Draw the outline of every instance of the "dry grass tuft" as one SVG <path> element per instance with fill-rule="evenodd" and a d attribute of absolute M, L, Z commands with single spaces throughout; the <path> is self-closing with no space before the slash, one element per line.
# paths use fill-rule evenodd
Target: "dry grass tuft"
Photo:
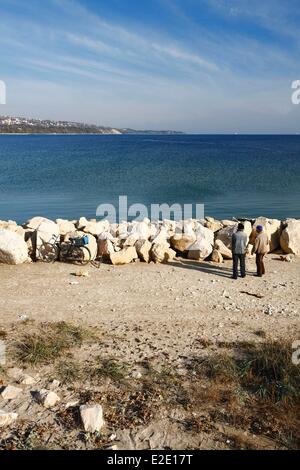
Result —
<path fill-rule="evenodd" d="M 43 364 L 49 364 L 59 357 L 65 352 L 74 347 L 80 347 L 84 341 L 90 340 L 94 337 L 89 331 L 81 327 L 68 324 L 64 322 L 60 322 L 56 323 L 47 323 L 43 324 L 34 332 L 23 335 L 13 346 L 13 354 L 16 359 L 23 363 L 28 363 L 32 365 Z"/>

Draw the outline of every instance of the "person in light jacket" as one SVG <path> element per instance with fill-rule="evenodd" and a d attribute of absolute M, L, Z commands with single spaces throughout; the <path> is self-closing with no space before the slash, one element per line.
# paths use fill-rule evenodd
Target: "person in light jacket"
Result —
<path fill-rule="evenodd" d="M 244 231 L 244 224 L 239 223 L 237 232 L 233 234 L 232 239 L 232 244 L 233 266 L 233 279 L 238 279 L 238 266 L 240 262 L 241 277 L 244 278 L 246 277 L 246 253 L 248 242 L 248 237 Z"/>
<path fill-rule="evenodd" d="M 254 246 L 252 252 L 254 254 L 256 254 L 257 276 L 261 277 L 266 274 L 265 273 L 264 256 L 269 252 L 270 248 L 270 243 L 269 239 L 267 235 L 264 231 L 262 226 L 258 225 L 256 229 L 257 234 Z"/>

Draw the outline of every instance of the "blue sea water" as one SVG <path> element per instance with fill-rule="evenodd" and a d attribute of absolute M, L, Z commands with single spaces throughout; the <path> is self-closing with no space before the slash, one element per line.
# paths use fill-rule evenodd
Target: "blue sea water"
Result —
<path fill-rule="evenodd" d="M 90 136 L 0 135 L 0 220 L 12 219 L 21 223 L 34 215 L 42 215 L 51 218 L 77 218 L 82 215 L 95 219 L 96 207 L 102 203 L 118 204 L 119 195 L 127 195 L 129 204 L 142 203 L 148 206 L 157 203 L 178 204 L 191 203 L 205 203 L 205 214 L 220 218 L 267 216 L 279 218 L 293 217 L 300 218 L 300 136 L 259 136 L 155 135 Z"/>

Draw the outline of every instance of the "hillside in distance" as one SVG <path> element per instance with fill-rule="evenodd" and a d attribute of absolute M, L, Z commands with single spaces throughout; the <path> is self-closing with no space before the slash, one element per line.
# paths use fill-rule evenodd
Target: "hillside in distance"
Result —
<path fill-rule="evenodd" d="M 0 134 L 100 134 L 118 135 L 125 134 L 156 134 L 167 135 L 182 134 L 182 132 L 171 131 L 169 130 L 164 131 L 148 130 L 120 129 L 75 122 L 65 121 L 43 120 L 20 117 L 0 116 Z"/>

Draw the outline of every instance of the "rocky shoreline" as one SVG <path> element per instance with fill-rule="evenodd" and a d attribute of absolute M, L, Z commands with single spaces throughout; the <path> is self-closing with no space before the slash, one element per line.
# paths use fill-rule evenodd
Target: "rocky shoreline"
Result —
<path fill-rule="evenodd" d="M 200 220 L 191 219 L 180 222 L 169 220 L 151 222 L 148 218 L 142 221 L 124 222 L 117 224 L 111 224 L 106 220 L 98 221 L 94 220 L 88 220 L 84 217 L 72 221 L 60 219 L 53 221 L 43 217 L 34 217 L 22 225 L 12 221 L 0 221 L 0 263 L 15 265 L 34 261 L 43 260 L 39 250 L 52 243 L 68 243 L 71 237 L 82 237 L 87 234 L 89 241 L 88 246 L 92 260 L 99 258 L 114 265 L 124 265 L 139 260 L 146 263 L 165 263 L 179 256 L 198 261 L 209 261 L 220 264 L 224 261 L 232 258 L 231 247 L 232 234 L 237 230 L 238 220 L 217 220 L 211 217 Z M 285 260 L 290 261 L 292 255 L 300 256 L 300 219 L 293 219 L 281 220 L 260 217 L 256 219 L 244 221 L 245 231 L 249 238 L 248 254 L 250 258 L 255 237 L 257 225 L 262 225 L 270 240 L 270 252 L 280 251 L 287 256 Z"/>

